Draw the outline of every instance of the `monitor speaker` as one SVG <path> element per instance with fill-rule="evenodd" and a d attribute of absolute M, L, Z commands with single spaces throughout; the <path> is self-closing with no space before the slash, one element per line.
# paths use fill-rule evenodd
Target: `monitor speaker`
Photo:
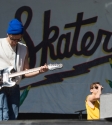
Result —
<path fill-rule="evenodd" d="M 108 118 L 112 117 L 112 93 L 107 93 L 105 94 L 101 94 L 100 99 L 100 119 Z"/>

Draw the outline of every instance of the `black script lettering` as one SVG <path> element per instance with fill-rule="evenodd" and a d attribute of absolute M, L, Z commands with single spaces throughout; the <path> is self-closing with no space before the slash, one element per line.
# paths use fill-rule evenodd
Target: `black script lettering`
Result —
<path fill-rule="evenodd" d="M 83 13 L 79 13 L 77 14 L 77 18 L 76 22 L 68 24 L 65 25 L 65 28 L 71 28 L 75 27 L 75 31 L 74 34 L 73 41 L 71 49 L 71 55 L 76 54 L 77 55 L 81 55 L 85 53 L 83 53 L 90 45 L 89 43 L 87 47 L 86 48 L 86 49 L 84 47 L 80 48 L 83 50 L 78 51 L 77 49 L 78 39 L 81 27 L 81 26 L 91 24 L 96 22 L 97 20 L 97 16 L 89 19 L 83 20 L 82 21 L 83 17 Z M 89 37 L 91 37 L 92 38 L 90 42 L 92 42 L 94 37 L 93 36 L 93 35 L 89 33 L 90 36 L 88 36 Z M 85 37 L 87 37 L 87 36 L 88 34 L 87 32 L 86 36 L 85 35 L 83 39 L 85 39 Z M 83 41 L 84 43 L 84 40 Z"/>
<path fill-rule="evenodd" d="M 83 55 L 88 56 L 90 56 L 89 48 L 93 42 L 94 38 L 94 36 L 92 32 L 89 32 L 85 33 L 82 39 L 81 46 L 81 50 L 83 54 Z M 89 44 L 86 44 L 88 39 L 91 40 L 87 43 Z M 90 49 L 90 51 L 91 51 L 91 50 Z"/>
<path fill-rule="evenodd" d="M 63 59 L 65 57 L 69 57 L 73 55 L 73 54 L 80 55 L 84 54 L 87 52 L 83 53 L 83 52 L 89 48 L 94 37 L 93 38 L 93 34 L 87 33 L 84 37 L 82 41 L 84 41 L 85 38 L 87 40 L 88 37 L 91 37 L 91 40 L 87 47 L 85 49 L 82 43 L 82 47 L 81 49 L 83 50 L 77 51 L 77 44 L 80 31 L 82 25 L 85 25 L 95 23 L 97 21 L 97 17 L 89 18 L 91 19 L 82 20 L 83 16 L 83 13 L 78 13 L 77 15 L 77 19 L 75 23 L 67 24 L 66 23 L 65 28 L 70 28 L 75 27 L 74 37 L 73 38 L 73 42 L 71 47 L 71 51 L 69 51 L 69 43 L 68 41 L 70 40 L 70 33 L 66 34 L 62 34 L 59 39 L 58 42 L 57 48 L 58 52 L 57 50 L 57 55 L 55 54 L 54 47 L 52 43 L 56 41 L 55 40 L 58 38 L 59 32 L 59 28 L 55 26 L 53 26 L 49 28 L 50 22 L 50 11 L 46 11 L 45 13 L 44 24 L 44 32 L 43 39 L 44 45 L 42 49 L 42 52 L 41 65 L 46 61 L 47 61 L 47 56 L 48 48 L 49 46 L 50 56 L 53 60 L 55 60 L 59 58 Z M 62 45 L 62 41 L 67 34 L 68 36 L 64 39 L 66 39 L 65 49 L 63 53 L 61 53 L 61 46 L 59 45 Z M 52 31 L 53 32 L 55 33 L 53 34 L 52 38 L 49 38 L 49 37 Z M 90 34 L 89 35 L 89 36 L 86 35 Z M 68 55 L 65 55 L 66 54 Z"/>
<path fill-rule="evenodd" d="M 85 53 L 86 56 L 90 56 L 95 52 L 99 45 L 102 41 L 102 39 L 103 41 L 103 50 L 106 52 L 112 52 L 112 47 L 111 49 L 107 49 L 107 48 L 109 41 L 110 38 L 112 34 L 111 32 L 105 31 L 100 29 L 98 32 L 97 38 L 94 46 L 90 51 L 87 52 L 89 53 Z M 104 37 L 106 39 L 103 40 L 103 39 Z"/>
<path fill-rule="evenodd" d="M 107 47 L 111 36 L 112 34 L 111 32 L 105 31 L 100 29 L 98 32 L 98 34 L 95 44 L 91 50 L 88 50 L 88 49 L 93 42 L 94 37 L 93 33 L 89 32 L 87 32 L 84 36 L 82 40 L 81 49 L 83 50 L 83 54 L 86 56 L 91 56 L 96 50 L 101 42 L 102 42 L 104 36 L 104 38 L 105 38 L 103 42 L 103 50 L 106 52 L 112 52 L 112 48 L 108 49 L 108 47 Z M 90 41 L 88 45 L 86 46 L 85 47 L 86 41 L 90 36 Z M 85 49 L 82 49 L 83 48 Z"/>
<path fill-rule="evenodd" d="M 47 63 L 47 58 L 48 46 L 49 48 L 50 54 L 53 59 L 56 60 L 57 58 L 57 57 L 54 51 L 54 46 L 51 44 L 58 38 L 59 32 L 59 28 L 56 26 L 54 26 L 50 27 L 50 9 L 49 11 L 45 11 L 44 22 L 44 26 L 43 39 L 44 45 L 42 49 L 42 53 L 41 64 L 42 66 L 46 61 Z M 51 33 L 54 33 L 52 37 L 50 39 L 49 37 Z"/>
<path fill-rule="evenodd" d="M 17 10 L 15 14 L 15 18 L 16 18 L 22 22 L 21 19 L 21 17 L 24 12 L 27 12 L 27 16 L 26 23 L 24 25 L 24 33 L 23 38 L 28 48 L 29 52 L 29 56 L 30 60 L 29 58 L 30 63 L 29 61 L 30 68 L 33 68 L 35 66 L 36 60 L 36 52 L 35 51 L 33 42 L 26 30 L 30 23 L 32 18 L 32 12 L 31 8 L 27 6 L 22 6 L 24 7 L 21 7 Z"/>
<path fill-rule="evenodd" d="M 64 59 L 62 58 L 66 57 L 68 58 L 71 57 L 69 50 L 70 52 L 70 46 L 69 48 L 70 44 L 70 39 L 71 33 L 66 33 L 68 34 L 62 34 L 59 38 L 57 44 L 57 54 L 60 59 Z M 65 47 L 63 53 L 61 50 L 63 49 L 61 48 L 62 46 L 63 39 L 65 42 Z"/>

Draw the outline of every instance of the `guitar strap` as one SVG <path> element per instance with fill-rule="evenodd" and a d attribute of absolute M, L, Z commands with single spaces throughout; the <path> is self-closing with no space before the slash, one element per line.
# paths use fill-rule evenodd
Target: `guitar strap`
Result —
<path fill-rule="evenodd" d="M 16 49 L 15 60 L 15 69 L 17 72 L 17 64 L 16 66 L 17 60 L 17 53 L 18 49 L 18 45 L 17 43 Z"/>

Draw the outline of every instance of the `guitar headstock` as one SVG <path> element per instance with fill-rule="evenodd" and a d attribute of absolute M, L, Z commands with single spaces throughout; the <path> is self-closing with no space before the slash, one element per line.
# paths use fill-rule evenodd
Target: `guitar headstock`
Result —
<path fill-rule="evenodd" d="M 63 66 L 63 64 L 49 64 L 48 67 L 49 70 L 53 70 L 58 68 L 62 68 Z"/>

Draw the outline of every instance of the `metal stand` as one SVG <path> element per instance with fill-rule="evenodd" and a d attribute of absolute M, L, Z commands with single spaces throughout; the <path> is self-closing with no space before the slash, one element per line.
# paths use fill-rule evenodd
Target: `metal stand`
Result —
<path fill-rule="evenodd" d="M 82 120 L 82 112 L 86 110 L 86 109 L 83 110 L 75 111 L 75 113 L 79 113 L 79 119 Z"/>

